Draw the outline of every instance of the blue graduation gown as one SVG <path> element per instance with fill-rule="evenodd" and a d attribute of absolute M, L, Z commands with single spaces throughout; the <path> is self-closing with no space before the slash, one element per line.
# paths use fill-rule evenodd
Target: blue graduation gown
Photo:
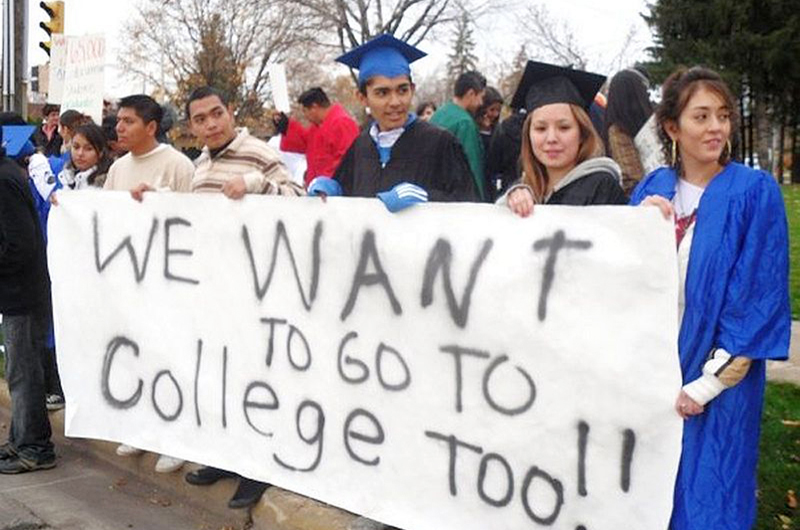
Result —
<path fill-rule="evenodd" d="M 788 241 L 786 215 L 780 188 L 769 174 L 730 162 L 709 184 L 699 203 L 685 285 L 686 303 L 679 338 L 679 352 L 684 384 L 700 377 L 707 355 L 713 347 L 722 347 L 733 356 L 745 356 L 753 360 L 749 372 L 740 383 L 724 391 L 707 405 L 703 413 L 684 422 L 683 447 L 675 491 L 670 530 L 749 530 L 756 516 L 756 470 L 765 378 L 765 359 L 784 360 L 788 358 L 791 317 L 788 290 Z M 673 199 L 677 174 L 670 168 L 661 168 L 647 176 L 634 191 L 630 204 L 637 204 L 651 194 Z"/>

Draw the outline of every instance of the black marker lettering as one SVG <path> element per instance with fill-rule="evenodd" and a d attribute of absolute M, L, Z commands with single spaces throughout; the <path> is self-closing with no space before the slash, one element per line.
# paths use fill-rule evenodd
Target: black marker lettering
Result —
<path fill-rule="evenodd" d="M 277 395 L 270 385 L 264 382 L 254 381 L 247 386 L 242 403 L 245 420 L 252 429 L 259 434 L 266 437 L 272 437 L 273 433 L 262 430 L 255 426 L 250 416 L 250 409 L 263 410 L 277 410 L 279 407 L 279 401 Z M 265 390 L 269 396 L 269 401 L 256 401 L 251 398 L 251 394 L 257 390 Z"/>
<path fill-rule="evenodd" d="M 390 391 L 402 391 L 409 387 L 411 383 L 411 374 L 407 364 L 401 354 L 395 349 L 381 342 L 376 353 L 376 370 L 379 381 L 383 388 Z M 399 363 L 402 367 L 404 373 L 404 377 L 400 382 L 392 384 L 386 381 L 383 374 L 383 365 L 384 353 L 390 353 Z"/>
<path fill-rule="evenodd" d="M 151 395 L 152 403 L 155 410 L 161 419 L 168 422 L 174 421 L 178 418 L 182 411 L 183 405 L 183 395 L 180 386 L 175 378 L 169 370 L 161 370 L 155 377 L 152 384 Z M 166 414 L 159 405 L 156 398 L 157 386 L 163 376 L 167 376 L 172 383 L 177 393 L 178 399 L 178 406 L 173 414 Z"/>
<path fill-rule="evenodd" d="M 621 490 L 627 493 L 630 489 L 631 475 L 631 467 L 636 440 L 635 432 L 630 429 L 626 429 L 623 434 L 622 466 L 621 473 Z"/>
<path fill-rule="evenodd" d="M 456 402 L 456 411 L 460 413 L 463 409 L 462 404 L 463 373 L 461 356 L 469 356 L 484 359 L 491 357 L 488 352 L 475 349 L 465 348 L 455 345 L 440 346 L 440 349 L 444 353 L 449 353 L 453 355 L 455 363 Z"/>
<path fill-rule="evenodd" d="M 296 327 L 290 324 L 286 347 L 290 364 L 298 371 L 306 371 L 310 368 L 312 360 L 312 356 L 309 344 L 303 333 Z M 296 363 L 292 354 L 293 350 L 292 345 L 295 334 L 299 337 L 303 344 L 305 352 L 305 360 L 304 364 L 300 364 Z"/>
<path fill-rule="evenodd" d="M 564 502 L 564 496 L 563 487 L 560 481 L 554 478 L 544 471 L 534 466 L 528 472 L 525 477 L 521 491 L 523 508 L 530 519 L 539 524 L 545 526 L 551 526 L 559 516 L 561 508 Z M 528 493 L 532 483 L 532 481 L 537 478 L 546 483 L 552 489 L 556 496 L 556 500 L 555 505 L 551 513 L 547 517 L 540 516 L 535 513 L 530 505 L 529 497 Z"/>
<path fill-rule="evenodd" d="M 263 300 L 270 287 L 276 269 L 278 254 L 281 244 L 286 248 L 301 299 L 306 310 L 310 310 L 316 298 L 319 282 L 321 257 L 320 252 L 320 245 L 323 232 L 323 224 L 319 220 L 315 226 L 312 248 L 312 262 L 310 283 L 308 295 L 304 290 L 291 244 L 283 221 L 278 221 L 274 238 L 270 264 L 266 279 L 263 284 L 260 282 L 247 226 L 243 224 L 241 235 L 249 259 L 254 285 L 255 293 L 259 301 Z"/>
<path fill-rule="evenodd" d="M 361 288 L 379 285 L 384 289 L 395 315 L 402 315 L 402 309 L 390 284 L 388 276 L 382 266 L 377 250 L 375 240 L 375 233 L 371 230 L 367 230 L 362 240 L 359 261 L 353 278 L 349 296 L 340 316 L 343 322 L 351 313 L 356 303 Z M 370 262 L 374 265 L 375 272 L 366 273 Z"/>
<path fill-rule="evenodd" d="M 346 382 L 352 384 L 358 384 L 367 380 L 369 376 L 369 369 L 363 361 L 356 359 L 344 354 L 345 347 L 349 341 L 358 337 L 358 333 L 354 332 L 349 332 L 342 340 L 339 347 L 337 367 L 340 377 Z M 353 375 L 347 375 L 344 370 L 345 365 L 356 367 L 359 374 Z"/>
<path fill-rule="evenodd" d="M 461 304 L 457 302 L 452 284 L 451 273 L 452 251 L 451 245 L 446 239 L 438 239 L 429 256 L 426 264 L 421 295 L 421 304 L 424 309 L 433 303 L 433 287 L 439 271 L 441 271 L 443 285 L 449 311 L 452 319 L 461 328 L 465 328 L 467 323 L 471 301 L 471 296 L 474 289 L 478 274 L 493 245 L 493 240 L 487 239 L 484 243 L 478 255 L 473 262 L 468 280 L 461 297 Z"/>
<path fill-rule="evenodd" d="M 563 230 L 557 230 L 552 238 L 537 240 L 533 246 L 534 251 L 548 250 L 548 254 L 543 272 L 542 282 L 538 306 L 538 319 L 543 322 L 546 318 L 547 308 L 547 300 L 555 279 L 555 268 L 559 251 L 566 249 L 573 249 L 586 250 L 592 247 L 591 241 L 568 240 Z"/>
<path fill-rule="evenodd" d="M 95 263 L 98 273 L 102 273 L 109 264 L 124 250 L 128 252 L 134 272 L 134 276 L 137 283 L 141 283 L 145 276 L 153 241 L 158 228 L 158 221 L 155 217 L 152 222 L 145 252 L 141 265 L 139 263 L 136 251 L 131 241 L 131 236 L 126 236 L 111 254 L 101 261 L 100 254 L 100 247 L 99 220 L 96 211 L 93 216 L 94 244 Z"/>
<path fill-rule="evenodd" d="M 171 230 L 173 225 L 185 226 L 192 227 L 191 223 L 185 219 L 175 217 L 166 219 L 164 224 L 165 238 L 164 274 L 166 279 L 197 285 L 199 281 L 195 279 L 179 276 L 172 273 L 170 269 L 170 257 L 173 255 L 193 256 L 193 251 L 186 249 L 172 249 L 170 245 L 170 238 Z"/>
<path fill-rule="evenodd" d="M 261 322 L 269 325 L 269 333 L 268 346 L 266 356 L 266 363 L 267 367 L 271 367 L 271 365 L 274 353 L 274 339 L 275 329 L 276 325 L 283 325 L 287 323 L 286 319 L 268 318 L 262 318 Z"/>
<path fill-rule="evenodd" d="M 301 440 L 310 445 L 318 444 L 317 454 L 313 463 L 308 468 L 300 468 L 287 464 L 280 459 L 277 455 L 273 455 L 274 460 L 283 467 L 292 471 L 305 472 L 310 472 L 317 468 L 322 458 L 323 449 L 325 416 L 321 406 L 313 400 L 304 400 L 297 409 L 296 420 L 297 433 Z M 316 412 L 317 425 L 313 435 L 306 437 L 303 433 L 301 427 L 301 418 L 305 409 L 310 409 Z"/>
<path fill-rule="evenodd" d="M 446 436 L 436 432 L 430 431 L 425 432 L 427 437 L 446 442 L 449 450 L 449 469 L 448 473 L 449 481 L 449 488 L 452 496 L 457 496 L 457 490 L 455 477 L 456 471 L 456 462 L 457 450 L 459 447 L 464 448 L 479 454 L 483 454 L 483 448 L 459 441 L 454 435 Z"/>
<path fill-rule="evenodd" d="M 507 461 L 501 455 L 494 453 L 487 453 L 481 459 L 478 478 L 478 492 L 481 499 L 488 504 L 494 507 L 503 507 L 509 504 L 513 496 L 514 490 L 513 472 Z M 494 499 L 488 496 L 485 491 L 485 482 L 489 463 L 493 461 L 499 462 L 505 474 L 507 484 L 504 496 L 499 499 Z"/>
<path fill-rule="evenodd" d="M 129 398 L 124 400 L 118 399 L 111 393 L 109 382 L 112 365 L 117 352 L 122 346 L 130 348 L 134 357 L 139 357 L 139 348 L 137 343 L 125 337 L 119 336 L 111 340 L 107 348 L 104 358 L 101 379 L 101 389 L 103 397 L 109 405 L 116 409 L 122 410 L 134 407 L 138 402 L 141 397 L 143 386 L 143 381 L 138 378 L 137 388 L 133 395 Z"/>
<path fill-rule="evenodd" d="M 492 361 L 484 373 L 482 384 L 483 393 L 488 404 L 496 411 L 502 414 L 510 416 L 518 415 L 525 412 L 530 409 L 534 402 L 536 397 L 536 388 L 532 379 L 528 373 L 520 367 L 516 367 L 517 371 L 522 375 L 529 387 L 529 396 L 526 402 L 516 408 L 506 408 L 496 403 L 489 391 L 489 381 L 496 368 L 508 360 L 508 355 L 502 355 Z"/>
<path fill-rule="evenodd" d="M 351 439 L 370 444 L 377 445 L 383 444 L 385 440 L 385 433 L 378 419 L 371 413 L 363 409 L 356 409 L 348 415 L 344 425 L 344 441 L 345 447 L 350 457 L 354 460 L 368 466 L 377 466 L 380 462 L 380 457 L 376 455 L 373 459 L 368 459 L 357 454 L 351 444 Z M 355 430 L 351 425 L 359 418 L 363 418 L 371 423 L 374 434 L 365 434 L 361 431 Z"/>

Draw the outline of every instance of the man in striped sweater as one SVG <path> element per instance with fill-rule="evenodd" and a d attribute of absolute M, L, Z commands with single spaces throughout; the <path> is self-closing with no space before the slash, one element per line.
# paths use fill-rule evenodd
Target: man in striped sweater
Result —
<path fill-rule="evenodd" d="M 246 128 L 236 128 L 232 109 L 223 95 L 212 87 L 202 87 L 194 90 L 187 101 L 186 112 L 190 130 L 203 144 L 202 152 L 195 162 L 195 170 L 190 189 L 193 193 L 220 192 L 232 199 L 240 199 L 249 193 L 279 195 L 292 197 L 306 195 L 303 187 L 293 182 L 278 153 L 264 142 L 250 135 Z M 238 488 L 227 505 L 232 508 L 245 508 L 255 504 L 269 485 L 240 476 Z M 210 485 L 224 478 L 236 478 L 238 474 L 217 468 L 205 466 L 186 474 L 186 481 L 195 485 Z M 141 185 L 132 192 L 133 198 L 142 201 L 144 191 L 153 191 L 151 186 Z"/>
<path fill-rule="evenodd" d="M 225 96 L 215 89 L 207 86 L 193 90 L 185 108 L 190 130 L 203 145 L 202 152 L 195 162 L 195 169 L 191 184 L 191 191 L 196 193 L 209 192 L 220 192 L 232 199 L 240 199 L 247 193 L 292 196 L 306 195 L 303 188 L 292 181 L 289 173 L 277 152 L 263 141 L 249 134 L 247 128 L 236 128 L 234 114 Z M 143 192 L 154 190 L 151 186 L 142 184 L 132 191 L 134 198 L 141 201 Z"/>

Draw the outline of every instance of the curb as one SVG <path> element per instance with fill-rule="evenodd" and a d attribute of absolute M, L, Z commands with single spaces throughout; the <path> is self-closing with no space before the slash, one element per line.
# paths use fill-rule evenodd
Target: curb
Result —
<path fill-rule="evenodd" d="M 64 436 L 64 410 L 49 413 L 55 446 L 66 445 L 88 456 L 102 461 L 122 471 L 127 472 L 177 498 L 186 505 L 207 511 L 221 518 L 235 523 L 236 527 L 257 530 L 375 530 L 383 528 L 381 524 L 323 503 L 274 486 L 266 491 L 257 505 L 248 510 L 231 510 L 227 508 L 228 499 L 234 494 L 236 483 L 230 480 L 223 480 L 211 486 L 200 487 L 187 484 L 183 478 L 186 471 L 200 467 L 195 464 L 187 464 L 178 472 L 162 474 L 154 471 L 157 456 L 151 453 L 130 457 L 116 456 L 116 443 L 90 439 L 68 438 Z M 0 379 L 0 407 L 10 410 L 11 404 L 7 383 Z"/>

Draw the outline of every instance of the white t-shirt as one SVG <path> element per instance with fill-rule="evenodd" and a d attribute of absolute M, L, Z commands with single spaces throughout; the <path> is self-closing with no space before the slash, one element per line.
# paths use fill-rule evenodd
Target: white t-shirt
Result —
<path fill-rule="evenodd" d="M 697 208 L 705 189 L 690 183 L 682 179 L 678 179 L 675 196 L 673 198 L 672 202 L 677 218 L 680 219 L 692 214 Z"/>

